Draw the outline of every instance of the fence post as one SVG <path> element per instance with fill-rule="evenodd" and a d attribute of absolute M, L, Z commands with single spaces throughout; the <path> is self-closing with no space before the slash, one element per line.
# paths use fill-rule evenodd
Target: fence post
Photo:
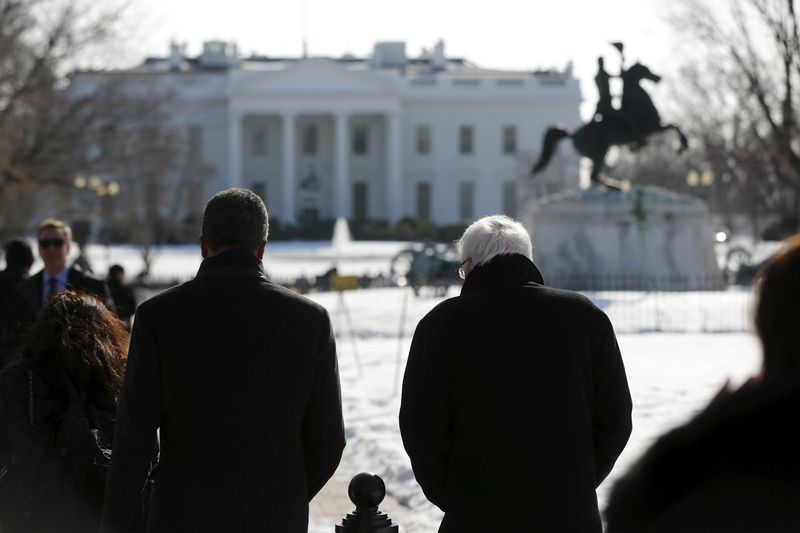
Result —
<path fill-rule="evenodd" d="M 384 482 L 377 474 L 369 473 L 360 473 L 353 477 L 349 485 L 348 492 L 349 499 L 356 505 L 355 512 L 347 514 L 340 525 L 335 526 L 335 533 L 399 533 L 399 525 L 392 525 L 392 520 L 384 513 L 379 512 L 378 506 L 385 497 L 386 491 Z"/>

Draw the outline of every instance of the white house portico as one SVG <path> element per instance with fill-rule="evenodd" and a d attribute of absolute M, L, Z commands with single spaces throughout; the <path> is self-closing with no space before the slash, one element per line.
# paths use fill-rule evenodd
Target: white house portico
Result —
<path fill-rule="evenodd" d="M 317 218 L 355 217 L 376 218 L 379 213 L 354 213 L 350 193 L 356 183 L 363 184 L 373 196 L 367 206 L 374 206 L 395 219 L 400 217 L 399 210 L 392 214 L 393 198 L 399 197 L 401 188 L 400 99 L 397 95 L 398 87 L 387 80 L 378 80 L 346 70 L 329 60 L 311 59 L 294 65 L 278 73 L 238 71 L 229 76 L 227 93 L 229 132 L 229 174 L 233 185 L 247 187 L 260 183 L 281 201 L 272 207 L 279 219 L 296 224 L 298 216 Z M 252 139 L 257 143 L 266 143 L 271 136 L 280 154 L 280 162 L 265 172 L 257 160 L 265 149 L 254 147 L 248 152 L 242 138 Z M 383 145 L 373 147 L 374 157 L 369 157 L 367 147 L 355 144 L 370 142 L 354 136 L 364 136 L 363 128 Z"/>
<path fill-rule="evenodd" d="M 580 90 L 570 71 L 498 71 L 479 68 L 465 60 L 445 57 L 443 44 L 417 58 L 406 57 L 404 43 L 378 43 L 370 58 L 299 58 L 239 57 L 234 47 L 223 43 L 207 43 L 202 55 L 192 59 L 174 44 L 169 58 L 150 58 L 140 67 L 124 72 L 128 79 L 157 86 L 174 95 L 171 120 L 213 171 L 204 186 L 203 197 L 230 186 L 250 187 L 265 199 L 272 216 L 288 224 L 339 217 L 396 221 L 406 216 L 442 224 L 466 222 L 483 215 L 502 212 L 513 216 L 524 187 L 539 195 L 578 185 L 577 157 L 562 154 L 545 176 L 532 183 L 527 175 L 547 126 L 554 123 L 577 124 Z M 114 73 L 81 73 L 73 79 L 83 82 Z"/>

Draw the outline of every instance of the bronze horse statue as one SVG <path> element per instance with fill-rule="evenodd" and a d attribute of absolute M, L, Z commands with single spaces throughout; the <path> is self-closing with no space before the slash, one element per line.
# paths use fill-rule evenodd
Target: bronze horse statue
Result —
<path fill-rule="evenodd" d="M 535 175 L 546 167 L 554 154 L 557 143 L 567 137 L 571 137 L 576 152 L 592 161 L 591 179 L 593 184 L 599 184 L 615 188 L 614 181 L 601 176 L 608 150 L 613 146 L 631 145 L 634 150 L 644 145 L 648 136 L 668 130 L 675 130 L 679 136 L 680 142 L 679 154 L 688 147 L 687 138 L 675 124 L 662 124 L 660 116 L 650 97 L 639 84 L 644 79 L 656 82 L 660 81 L 660 77 L 653 73 L 644 65 L 637 63 L 622 73 L 623 85 L 622 103 L 620 109 L 585 124 L 572 133 L 560 127 L 550 127 L 544 137 L 542 150 L 539 158 L 530 173 Z"/>

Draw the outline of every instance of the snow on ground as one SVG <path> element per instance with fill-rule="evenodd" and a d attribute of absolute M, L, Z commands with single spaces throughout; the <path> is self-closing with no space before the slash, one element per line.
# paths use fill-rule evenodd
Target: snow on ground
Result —
<path fill-rule="evenodd" d="M 351 242 L 341 248 L 337 248 L 327 241 L 289 241 L 268 243 L 264 263 L 268 275 L 277 281 L 292 280 L 302 276 L 312 278 L 325 272 L 336 263 L 341 275 L 388 275 L 391 256 L 410 245 L 405 242 Z M 151 275 L 154 279 L 186 281 L 195 274 L 202 260 L 198 244 L 161 246 L 154 248 Z M 111 264 L 118 263 L 124 266 L 128 276 L 135 276 L 143 267 L 140 248 L 133 246 L 112 246 L 88 245 L 87 255 L 96 273 L 104 275 Z"/>
<path fill-rule="evenodd" d="M 336 264 L 341 275 L 365 275 L 376 276 L 381 273 L 386 276 L 389 272 L 391 259 L 397 252 L 410 246 L 409 242 L 393 241 L 352 241 L 341 247 L 335 247 L 328 241 L 282 241 L 268 243 L 264 263 L 265 269 L 270 277 L 278 281 L 293 280 L 302 276 L 312 278 L 325 272 Z M 161 281 L 172 280 L 184 281 L 194 276 L 202 261 L 199 245 L 194 244 L 155 246 L 152 251 L 151 278 Z M 86 247 L 86 253 L 95 275 L 104 278 L 111 264 L 122 264 L 129 278 L 135 277 L 143 268 L 141 248 L 134 245 L 119 245 L 107 246 L 91 244 Z M 35 261 L 32 272 L 42 269 L 42 263 L 35 251 L 36 243 L 31 239 L 30 244 L 34 249 Z M 73 246 L 70 255 L 72 261 L 78 256 L 78 246 Z M 0 269 L 6 265 L 0 258 Z"/>
<path fill-rule="evenodd" d="M 587 295 L 608 314 L 617 332 L 634 401 L 634 427 L 632 437 L 611 475 L 598 492 L 602 508 L 613 480 L 626 470 L 657 436 L 692 416 L 706 404 L 728 378 L 737 383 L 756 372 L 760 361 L 758 341 L 749 333 L 752 298 L 746 289 L 715 292 L 596 292 Z M 360 471 L 374 471 L 386 480 L 388 495 L 381 507 L 407 533 L 436 531 L 442 513 L 426 501 L 413 476 L 398 429 L 399 387 L 412 334 L 419 319 L 441 300 L 427 293 L 415 298 L 409 289 L 388 288 L 340 293 L 316 293 L 309 296 L 329 309 L 337 337 L 347 438 L 348 442 L 341 465 L 332 479 L 311 504 L 310 533 L 331 533 L 344 515 L 354 509 L 346 496 L 349 479 Z M 339 251 L 327 243 L 269 243 L 264 267 L 276 281 L 323 274 L 337 260 L 340 274 L 388 273 L 390 259 L 408 243 L 350 243 Z M 159 247 L 152 267 L 155 278 L 185 280 L 193 276 L 201 261 L 197 245 Z M 111 263 L 122 263 L 131 277 L 142 268 L 138 248 L 131 246 L 89 246 L 87 252 L 96 272 L 103 274 Z M 451 287 L 448 297 L 458 294 L 458 287 Z"/>

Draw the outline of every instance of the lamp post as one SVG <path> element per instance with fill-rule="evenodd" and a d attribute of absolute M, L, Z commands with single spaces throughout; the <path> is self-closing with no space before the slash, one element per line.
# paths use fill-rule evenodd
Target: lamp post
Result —
<path fill-rule="evenodd" d="M 707 169 L 700 172 L 691 168 L 686 175 L 686 184 L 694 191 L 696 195 L 707 201 L 711 200 L 710 196 L 712 188 L 715 182 L 715 176 L 712 171 Z"/>
<path fill-rule="evenodd" d="M 112 179 L 104 179 L 98 175 L 92 175 L 88 177 L 81 175 L 77 175 L 73 181 L 74 188 L 78 191 L 86 191 L 85 195 L 81 194 L 82 198 L 86 198 L 87 205 L 83 211 L 88 217 L 97 218 L 97 210 L 96 208 L 98 200 L 101 204 L 101 212 L 100 216 L 105 230 L 106 258 L 106 262 L 110 264 L 110 236 L 111 220 L 113 217 L 113 203 L 115 198 L 119 195 L 121 188 L 118 182 Z M 84 243 L 79 243 L 81 250 L 81 258 L 83 255 Z M 88 240 L 88 233 L 84 241 Z"/>

